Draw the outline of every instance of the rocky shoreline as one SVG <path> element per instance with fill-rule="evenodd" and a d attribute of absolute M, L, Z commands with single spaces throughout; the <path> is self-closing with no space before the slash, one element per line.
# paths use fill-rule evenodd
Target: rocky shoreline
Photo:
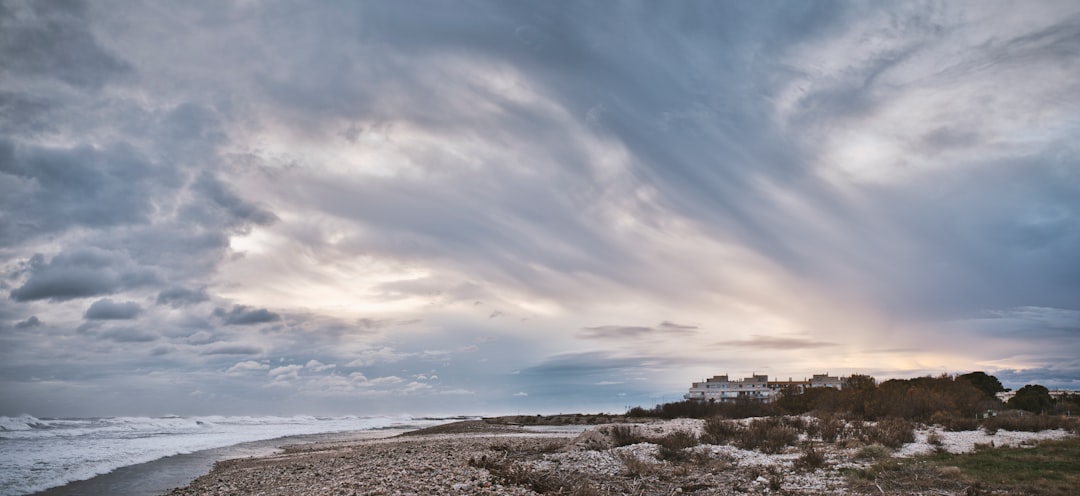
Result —
<path fill-rule="evenodd" d="M 874 460 L 860 461 L 855 453 L 867 447 L 854 444 L 829 444 L 806 441 L 767 453 L 726 444 L 689 443 L 685 446 L 671 444 L 672 439 L 701 436 L 704 425 L 700 419 L 593 425 L 574 432 L 541 432 L 505 419 L 456 422 L 380 439 L 334 441 L 288 447 L 281 454 L 219 462 L 211 472 L 168 496 L 220 495 L 291 495 L 523 495 L 552 494 L 586 496 L 627 494 L 640 495 L 696 494 L 701 495 L 770 494 L 805 495 L 846 494 L 878 494 L 879 488 L 867 487 L 865 492 L 847 483 L 842 470 L 863 468 Z M 935 449 L 968 449 L 983 432 L 954 433 L 925 428 L 916 433 L 916 440 L 895 451 L 895 456 L 907 456 Z M 1069 436 L 1061 430 L 1035 433 L 998 433 L 998 442 L 1026 443 Z M 931 494 L 965 494 L 965 484 L 944 478 Z M 806 463 L 809 445 L 817 445 L 817 464 Z M 618 442 L 627 432 L 637 436 L 638 442 Z"/>
<path fill-rule="evenodd" d="M 485 469 L 470 465 L 470 460 L 497 457 L 499 451 L 509 446 L 516 450 L 537 451 L 553 442 L 568 441 L 574 434 L 558 435 L 528 432 L 523 428 L 505 424 L 479 421 L 463 421 L 410 432 L 388 438 L 318 443 L 286 447 L 283 453 L 266 457 L 229 460 L 217 463 L 210 473 L 192 482 L 189 486 L 171 491 L 168 496 L 225 495 L 431 495 L 454 494 L 532 495 L 537 493 L 522 487 L 502 485 Z"/>

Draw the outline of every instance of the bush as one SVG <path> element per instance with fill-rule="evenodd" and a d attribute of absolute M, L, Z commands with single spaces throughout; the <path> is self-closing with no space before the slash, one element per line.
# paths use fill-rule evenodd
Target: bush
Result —
<path fill-rule="evenodd" d="M 798 416 L 784 416 L 779 418 L 782 425 L 793 428 L 798 432 L 807 432 L 808 422 L 804 417 Z"/>
<path fill-rule="evenodd" d="M 844 421 L 834 416 L 830 415 L 820 419 L 818 425 L 821 437 L 822 440 L 829 443 L 835 443 L 839 438 L 844 429 Z"/>
<path fill-rule="evenodd" d="M 680 430 L 671 433 L 663 437 L 655 439 L 654 442 L 660 446 L 659 458 L 664 460 L 673 461 L 685 461 L 689 456 L 685 449 L 699 445 L 698 436 L 690 432 Z"/>
<path fill-rule="evenodd" d="M 787 446 L 794 445 L 798 440 L 798 432 L 794 429 L 785 425 L 778 419 L 772 418 L 755 419 L 741 432 L 736 444 L 743 449 L 756 449 L 764 453 L 777 453 Z"/>
<path fill-rule="evenodd" d="M 891 450 L 884 446 L 879 444 L 872 444 L 863 447 L 854 455 L 856 459 L 863 460 L 873 460 L 878 461 L 887 458 L 891 456 Z"/>
<path fill-rule="evenodd" d="M 634 427 L 627 425 L 614 425 L 609 428 L 608 433 L 610 435 L 613 445 L 616 447 L 626 446 L 647 441 L 640 435 L 639 435 Z"/>
<path fill-rule="evenodd" d="M 736 422 L 723 419 L 719 417 L 710 417 L 705 420 L 704 429 L 703 441 L 707 443 L 716 445 L 727 444 L 736 439 L 739 435 L 742 429 L 740 425 Z"/>
<path fill-rule="evenodd" d="M 494 461 L 485 457 L 480 460 L 470 459 L 469 465 L 485 469 L 497 480 L 506 485 L 517 485 L 530 489 L 539 494 L 553 493 L 562 495 L 583 496 L 596 496 L 600 493 L 583 477 L 557 471 L 535 469 L 526 465 L 507 460 Z"/>
<path fill-rule="evenodd" d="M 632 453 L 625 451 L 620 451 L 616 455 L 625 467 L 627 475 L 634 477 L 638 477 L 650 475 L 656 471 L 656 465 L 642 460 Z"/>
<path fill-rule="evenodd" d="M 1011 431 L 1015 431 L 1038 432 L 1043 430 L 1066 429 L 1070 429 L 1072 425 L 1068 418 L 1048 415 L 1026 415 L 1022 416 L 998 416 L 987 419 L 983 422 L 983 426 L 989 434 L 1001 429 Z"/>
<path fill-rule="evenodd" d="M 927 436 L 927 443 L 932 446 L 937 447 L 943 446 L 944 440 L 940 433 L 936 431 L 930 431 Z"/>
<path fill-rule="evenodd" d="M 906 420 L 894 418 L 891 418 L 880 421 L 867 431 L 867 435 L 868 441 L 881 444 L 890 448 L 897 449 L 907 443 L 911 443 L 915 441 L 915 434 L 914 436 L 915 425 L 911 422 Z"/>
<path fill-rule="evenodd" d="M 802 454 L 794 463 L 795 468 L 802 471 L 812 471 L 825 466 L 826 462 L 826 458 L 824 454 L 816 449 L 812 443 L 806 443 Z"/>
<path fill-rule="evenodd" d="M 942 426 L 946 430 L 951 432 L 968 431 L 973 431 L 978 429 L 979 425 L 978 421 L 972 417 L 963 417 L 952 414 L 948 414 L 944 412 L 936 412 L 931 418 L 931 423 Z"/>

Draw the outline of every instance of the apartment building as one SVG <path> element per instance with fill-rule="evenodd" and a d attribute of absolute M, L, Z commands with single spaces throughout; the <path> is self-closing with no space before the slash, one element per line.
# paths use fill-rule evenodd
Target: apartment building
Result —
<path fill-rule="evenodd" d="M 722 402 L 740 400 L 748 400 L 768 402 L 776 399 L 785 389 L 794 388 L 800 392 L 807 388 L 827 387 L 841 390 L 845 382 L 845 378 L 830 376 L 826 374 L 815 374 L 811 378 L 800 381 L 795 381 L 790 378 L 786 381 L 769 381 L 768 376 L 754 374 L 745 379 L 730 380 L 728 375 L 718 375 L 707 379 L 703 382 L 693 382 L 688 393 L 684 395 L 684 399 L 692 400 Z"/>

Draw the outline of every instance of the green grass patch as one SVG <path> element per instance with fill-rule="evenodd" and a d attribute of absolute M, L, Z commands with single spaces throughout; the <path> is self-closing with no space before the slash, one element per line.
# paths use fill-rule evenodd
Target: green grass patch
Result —
<path fill-rule="evenodd" d="M 1003 486 L 1032 489 L 1037 488 L 1042 492 L 1034 493 L 1055 495 L 1075 494 L 1080 484 L 1080 438 L 1071 438 L 1065 440 L 1044 442 L 1033 448 L 1014 448 L 986 449 L 965 455 L 953 455 L 945 457 L 935 463 L 958 467 L 965 476 L 990 486 Z"/>
<path fill-rule="evenodd" d="M 862 489 L 872 488 L 882 491 L 915 491 L 933 489 L 957 490 L 970 487 L 969 494 L 982 494 L 982 491 L 1035 496 L 1058 496 L 1075 495 L 1080 484 L 1080 437 L 1056 441 L 1045 441 L 1034 447 L 1022 448 L 988 448 L 965 454 L 938 454 L 908 459 L 889 459 L 866 469 L 852 470 L 847 473 L 851 486 Z"/>

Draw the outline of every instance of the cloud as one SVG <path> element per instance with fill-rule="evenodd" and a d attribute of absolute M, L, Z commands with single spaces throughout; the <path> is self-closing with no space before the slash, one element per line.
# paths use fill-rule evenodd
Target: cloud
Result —
<path fill-rule="evenodd" d="M 267 370 L 271 369 L 269 365 L 250 360 L 248 361 L 238 362 L 225 371 L 228 374 L 240 374 L 257 371 Z"/>
<path fill-rule="evenodd" d="M 130 65 L 109 52 L 99 42 L 90 29 L 85 4 L 80 1 L 55 3 L 27 2 L 8 2 L 0 13 L 0 28 L 5 34 L 0 40 L 0 71 L 34 76 L 45 79 L 54 77 L 72 86 L 95 89 L 130 72 Z"/>
<path fill-rule="evenodd" d="M 38 327 L 44 324 L 36 316 L 32 316 L 27 319 L 22 321 L 17 322 L 14 326 L 15 329 L 26 329 Z"/>
<path fill-rule="evenodd" d="M 690 334 L 697 330 L 697 326 L 681 325 L 672 323 L 668 321 L 664 321 L 655 327 L 633 326 L 621 326 L 611 325 L 605 326 L 585 327 L 580 334 L 582 337 L 592 339 L 629 339 L 667 335 Z"/>
<path fill-rule="evenodd" d="M 0 240 L 11 244 L 20 239 L 31 239 L 77 227 L 97 229 L 121 225 L 147 223 L 152 210 L 153 186 L 159 175 L 169 176 L 174 172 L 154 166 L 127 144 L 114 144 L 101 147 L 85 145 L 55 147 L 25 143 L 0 136 L 0 187 L 20 188 L 0 200 L 0 204 L 13 213 L 0 220 Z"/>
<path fill-rule="evenodd" d="M 117 303 L 108 298 L 95 301 L 85 312 L 84 317 L 89 320 L 128 320 L 135 319 L 142 311 L 141 307 L 135 302 L 129 302 Z"/>
<path fill-rule="evenodd" d="M 1075 375 L 1060 351 L 1075 349 L 1080 287 L 1080 189 L 1075 172 L 1079 81 L 1074 66 L 1080 7 L 1069 2 L 950 4 L 934 5 L 834 3 L 780 6 L 716 2 L 612 5 L 478 2 L 485 16 L 463 16 L 453 4 L 323 3 L 300 14 L 264 3 L 127 4 L 122 10 L 94 2 L 13 2 L 0 7 L 0 291 L 0 323 L 34 331 L 3 333 L 0 406 L 64 415 L 118 414 L 116 394 L 136 395 L 162 412 L 354 411 L 357 392 L 379 397 L 362 408 L 392 411 L 466 411 L 481 406 L 594 411 L 605 397 L 617 408 L 681 393 L 689 381 L 720 360 L 736 368 L 783 358 L 787 374 L 810 373 L 834 363 L 898 374 L 976 366 L 1063 384 Z M 262 373 L 213 378 L 259 357 L 276 357 L 285 368 L 270 395 L 258 383 L 275 383 Z M 115 306 L 138 306 L 132 320 L 92 319 L 88 305 L 106 298 Z M 440 380 L 428 390 L 409 382 L 437 367 Z"/>
<path fill-rule="evenodd" d="M 96 336 L 118 342 L 131 343 L 144 343 L 158 340 L 159 336 L 151 332 L 131 327 L 117 327 L 115 328 L 108 328 L 96 332 Z"/>
<path fill-rule="evenodd" d="M 336 368 L 336 364 L 324 364 L 316 360 L 310 360 L 304 367 L 309 370 L 316 372 L 320 372 Z"/>
<path fill-rule="evenodd" d="M 208 347 L 200 352 L 203 355 L 257 355 L 263 352 L 261 348 L 256 346 L 239 344 L 220 343 Z"/>
<path fill-rule="evenodd" d="M 192 192 L 210 200 L 207 204 L 188 204 L 184 217 L 188 220 L 196 220 L 203 223 L 215 222 L 231 227 L 240 227 L 248 224 L 267 225 L 276 221 L 277 217 L 272 213 L 261 208 L 237 195 L 231 188 L 215 175 L 207 172 L 202 174 L 196 179 L 191 188 Z"/>
<path fill-rule="evenodd" d="M 414 355 L 415 354 L 399 352 L 392 348 L 388 347 L 382 347 L 380 348 L 363 350 L 353 355 L 358 357 L 347 363 L 347 367 L 362 367 L 380 364 L 399 362 L 404 359 Z"/>
<path fill-rule="evenodd" d="M 287 381 L 297 379 L 299 378 L 299 373 L 304 367 L 301 365 L 292 364 L 273 368 L 268 371 L 268 376 L 272 377 L 274 381 Z"/>
<path fill-rule="evenodd" d="M 237 305 L 232 307 L 228 312 L 220 308 L 214 310 L 213 315 L 220 318 L 225 325 L 250 325 L 267 323 L 281 321 L 281 316 L 264 308 L 258 309 L 243 305 Z"/>
<path fill-rule="evenodd" d="M 11 292 L 12 299 L 21 302 L 39 300 L 63 301 L 73 299 L 114 293 L 122 289 L 135 288 L 155 283 L 158 279 L 157 273 L 152 268 L 135 266 L 120 253 L 88 247 L 61 252 L 45 263 L 43 255 L 37 254 L 29 259 L 30 276 L 25 283 Z"/>
<path fill-rule="evenodd" d="M 206 288 L 192 289 L 181 287 L 171 287 L 161 290 L 158 294 L 155 304 L 162 305 L 168 305 L 177 308 L 188 305 L 208 301 L 209 297 L 206 292 Z"/>
<path fill-rule="evenodd" d="M 715 346 L 719 348 L 732 347 L 748 348 L 770 350 L 793 350 L 812 349 L 837 346 L 837 343 L 810 340 L 802 338 L 778 336 L 767 336 L 757 335 L 749 339 L 718 342 Z"/>

